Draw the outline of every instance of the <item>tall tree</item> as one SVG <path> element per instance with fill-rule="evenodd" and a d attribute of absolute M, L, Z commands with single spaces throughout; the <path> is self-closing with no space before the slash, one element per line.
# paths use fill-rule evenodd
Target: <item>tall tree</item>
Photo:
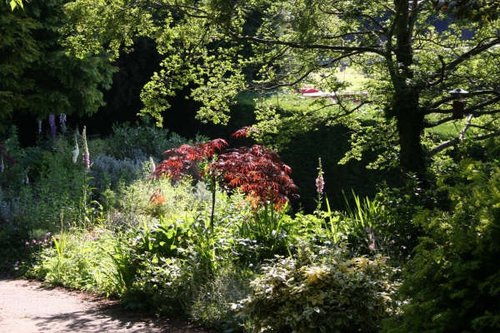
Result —
<path fill-rule="evenodd" d="M 424 0 L 383 0 L 371 1 L 349 0 L 289 0 L 285 1 L 255 0 L 238 1 L 212 0 L 113 1 L 109 4 L 92 7 L 90 0 L 77 0 L 67 6 L 69 11 L 79 16 L 69 38 L 79 42 L 74 48 L 82 54 L 89 51 L 102 52 L 104 46 L 113 53 L 135 33 L 149 36 L 155 40 L 159 51 L 163 56 L 162 68 L 143 89 L 144 112 L 161 120 L 161 114 L 168 106 L 166 98 L 177 90 L 195 82 L 192 97 L 203 104 L 198 117 L 219 122 L 227 121 L 228 105 L 237 92 L 257 86 L 267 89 L 298 85 L 304 81 L 333 70 L 343 61 L 355 62 L 379 82 L 370 92 L 370 102 L 392 119 L 397 138 L 400 165 L 403 169 L 423 176 L 426 169 L 426 157 L 458 142 L 472 129 L 484 131 L 476 139 L 498 135 L 499 70 L 496 61 L 499 51 L 499 22 L 495 2 L 487 0 L 452 2 Z M 426 151 L 421 144 L 425 129 L 448 122 L 464 126 L 458 138 L 443 142 Z M 337 107 L 339 118 L 365 106 Z M 322 85 L 338 90 L 339 84 L 327 74 Z M 104 28 L 112 26 L 117 31 L 116 23 L 127 28 L 114 35 Z M 101 24 L 97 34 L 89 29 L 97 23 Z M 459 94 L 448 93 L 458 88 Z"/>
<path fill-rule="evenodd" d="M 2 37 L 0 41 L 0 115 L 2 126 L 8 125 L 13 112 L 24 112 L 39 117 L 44 117 L 51 113 L 58 114 L 64 113 L 69 114 L 75 113 L 90 114 L 97 111 L 98 107 L 102 104 L 102 90 L 110 85 L 113 70 L 108 60 L 102 56 L 91 56 L 79 59 L 67 54 L 64 48 L 60 43 L 61 35 L 61 30 L 67 20 L 63 10 L 64 0 L 51 0 L 45 1 L 33 0 L 22 10 L 9 11 L 5 2 L 0 2 L 0 33 Z"/>

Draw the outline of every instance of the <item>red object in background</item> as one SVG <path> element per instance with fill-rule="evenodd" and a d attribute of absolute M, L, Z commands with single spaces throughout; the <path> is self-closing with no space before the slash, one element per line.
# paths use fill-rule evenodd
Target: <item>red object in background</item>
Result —
<path fill-rule="evenodd" d="M 320 92 L 320 90 L 313 88 L 301 88 L 300 87 L 299 92 L 303 94 L 308 93 L 315 93 Z"/>

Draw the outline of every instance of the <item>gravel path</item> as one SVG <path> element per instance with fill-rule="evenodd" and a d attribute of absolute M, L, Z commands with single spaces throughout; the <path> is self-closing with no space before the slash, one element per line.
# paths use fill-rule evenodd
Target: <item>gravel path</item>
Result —
<path fill-rule="evenodd" d="M 163 320 L 145 319 L 129 312 L 123 312 L 116 303 L 100 299 L 81 293 L 68 291 L 60 288 L 50 289 L 43 288 L 40 283 L 21 280 L 0 280 L 0 333 L 38 333 L 69 332 L 102 333 L 106 332 L 129 333 L 157 332 L 178 333 L 208 333 L 188 326 Z"/>

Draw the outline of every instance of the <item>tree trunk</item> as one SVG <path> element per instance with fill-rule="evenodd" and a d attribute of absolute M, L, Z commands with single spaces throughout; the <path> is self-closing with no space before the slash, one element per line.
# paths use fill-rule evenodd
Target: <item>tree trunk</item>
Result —
<path fill-rule="evenodd" d="M 401 93 L 395 96 L 393 105 L 397 120 L 397 125 L 399 137 L 400 153 L 400 165 L 404 171 L 412 172 L 416 174 L 420 180 L 423 178 L 426 169 L 424 153 L 421 143 L 421 136 L 423 129 L 424 118 L 418 107 L 418 93 L 409 91 L 405 94 Z"/>
<path fill-rule="evenodd" d="M 400 151 L 400 165 L 404 171 L 414 172 L 420 180 L 423 180 L 426 168 L 424 154 L 421 143 L 421 136 L 423 129 L 424 117 L 419 108 L 419 92 L 412 81 L 414 76 L 411 67 L 413 63 L 412 33 L 413 27 L 412 19 L 410 17 L 409 0 L 394 0 L 396 11 L 395 28 L 396 46 L 395 50 L 396 62 L 393 66 L 392 77 L 395 93 L 393 99 L 393 112 L 396 116 L 399 137 Z"/>

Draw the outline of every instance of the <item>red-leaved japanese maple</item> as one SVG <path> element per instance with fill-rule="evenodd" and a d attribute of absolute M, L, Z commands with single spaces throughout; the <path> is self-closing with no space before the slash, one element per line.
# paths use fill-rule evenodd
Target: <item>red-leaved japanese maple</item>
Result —
<path fill-rule="evenodd" d="M 178 181 L 182 176 L 189 175 L 196 179 L 201 179 L 202 173 L 199 168 L 199 164 L 204 161 L 211 159 L 217 152 L 219 152 L 229 144 L 223 139 L 217 139 L 204 143 L 193 145 L 184 144 L 177 148 L 170 149 L 164 152 L 166 159 L 159 163 L 156 167 L 153 175 L 158 178 L 162 176 L 168 176 L 174 181 Z"/>
<path fill-rule="evenodd" d="M 281 207 L 288 202 L 289 198 L 297 193 L 297 187 L 290 176 L 292 169 L 282 162 L 276 153 L 260 145 L 254 145 L 251 147 L 243 147 L 226 152 L 219 155 L 216 161 L 212 162 L 209 167 L 211 173 L 220 177 L 221 186 L 225 189 L 230 191 L 236 189 L 240 190 L 251 198 L 254 208 L 269 204 L 274 204 L 277 208 Z"/>
<path fill-rule="evenodd" d="M 265 206 L 272 205 L 279 209 L 285 205 L 291 196 L 296 194 L 297 188 L 290 176 L 291 168 L 282 162 L 276 153 L 260 145 L 255 145 L 251 147 L 243 147 L 220 153 L 227 145 L 226 141 L 222 139 L 216 139 L 209 142 L 192 146 L 186 144 L 174 149 L 165 151 L 166 159 L 157 165 L 154 172 L 154 177 L 168 176 L 174 181 L 178 181 L 182 176 L 189 175 L 198 180 L 205 175 L 210 182 L 210 187 L 212 191 L 212 207 L 210 219 L 210 225 L 213 230 L 215 203 L 215 187 L 217 180 L 225 191 L 239 190 L 248 195 L 254 209 Z M 209 162 L 204 170 L 200 170 L 199 165 L 204 162 Z M 216 152 L 220 154 L 214 159 Z"/>
<path fill-rule="evenodd" d="M 250 135 L 254 130 L 255 129 L 250 126 L 246 126 L 238 130 L 231 134 L 232 137 L 235 138 L 248 138 Z"/>

